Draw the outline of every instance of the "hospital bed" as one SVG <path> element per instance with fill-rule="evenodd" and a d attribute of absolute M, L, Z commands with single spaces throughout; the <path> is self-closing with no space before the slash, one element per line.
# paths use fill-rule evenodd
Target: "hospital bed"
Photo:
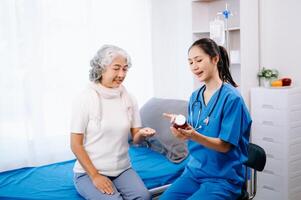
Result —
<path fill-rule="evenodd" d="M 62 162 L 40 167 L 24 168 L 0 173 L 0 199 L 5 199 L 9 200 L 16 199 L 26 199 L 31 200 L 38 199 L 49 200 L 66 199 L 83 200 L 77 193 L 73 184 L 73 174 L 72 169 L 74 164 L 74 160 L 69 160 L 71 161 Z M 166 188 L 171 183 L 182 173 L 186 160 L 178 164 L 175 164 L 167 160 L 164 156 L 145 147 L 131 147 L 129 151 L 132 162 L 132 166 L 142 178 L 145 184 L 150 191 L 153 197 L 160 195 Z"/>
<path fill-rule="evenodd" d="M 24 168 L 0 173 L 0 199 L 10 200 L 17 199 L 25 199 L 36 200 L 40 199 L 47 200 L 67 199 L 74 200 L 80 200 L 83 198 L 77 193 L 73 183 L 73 172 L 72 170 L 75 160 L 67 161 L 39 167 Z M 146 147 L 140 146 L 131 146 L 129 152 L 133 168 L 136 170 L 151 193 L 155 200 L 176 178 L 180 176 L 188 159 L 187 158 L 183 161 L 179 163 L 170 162 L 165 156 Z M 161 111 L 163 107 L 168 113 L 172 110 L 166 110 L 169 107 L 173 109 L 177 113 L 183 113 L 181 109 L 186 109 L 186 105 L 179 101 L 183 106 L 174 106 L 178 103 L 174 100 L 168 100 L 152 99 L 152 103 L 151 106 L 147 107 L 142 114 L 142 122 L 148 113 L 154 114 L 159 111 L 161 116 Z M 157 109 L 159 106 L 161 109 Z M 164 130 L 158 130 L 161 132 Z"/>

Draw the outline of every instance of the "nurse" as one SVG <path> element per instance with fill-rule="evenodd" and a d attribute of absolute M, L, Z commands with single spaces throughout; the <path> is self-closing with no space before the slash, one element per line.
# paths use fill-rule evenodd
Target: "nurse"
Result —
<path fill-rule="evenodd" d="M 204 85 L 192 93 L 189 103 L 188 114 L 189 129 L 183 129 L 171 127 L 171 131 L 176 137 L 184 140 L 188 140 L 188 145 L 190 153 L 190 159 L 183 173 L 168 189 L 160 199 L 165 200 L 173 199 L 206 200 L 236 200 L 239 196 L 245 179 L 243 163 L 247 160 L 247 148 L 249 140 L 251 121 L 250 115 L 240 94 L 236 89 L 237 85 L 232 78 L 229 69 L 229 60 L 227 52 L 222 46 L 218 46 L 212 39 L 204 38 L 193 43 L 188 52 L 188 59 L 191 71 Z M 175 115 L 173 114 L 163 114 L 173 122 Z"/>

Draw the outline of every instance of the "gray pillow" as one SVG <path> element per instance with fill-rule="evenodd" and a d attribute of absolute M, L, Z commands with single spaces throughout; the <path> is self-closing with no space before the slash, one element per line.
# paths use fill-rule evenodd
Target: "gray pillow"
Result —
<path fill-rule="evenodd" d="M 182 114 L 187 116 L 187 111 L 188 105 L 187 101 L 171 99 L 152 98 L 140 109 L 140 113 L 143 127 L 149 127 L 155 129 L 157 133 L 154 137 L 148 139 L 147 141 L 150 148 L 166 156 L 169 160 L 173 162 L 178 163 L 185 159 L 188 154 L 187 145 L 185 141 L 180 140 L 173 136 L 170 130 L 171 125 L 168 119 L 166 119 L 161 115 L 165 112 L 166 113 Z"/>

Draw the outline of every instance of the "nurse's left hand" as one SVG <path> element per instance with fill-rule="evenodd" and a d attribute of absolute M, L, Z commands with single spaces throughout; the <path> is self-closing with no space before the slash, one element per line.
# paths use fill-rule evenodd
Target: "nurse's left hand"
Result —
<path fill-rule="evenodd" d="M 187 128 L 183 129 L 179 128 L 177 129 L 181 134 L 182 135 L 186 137 L 186 139 L 191 139 L 195 133 L 195 130 L 189 125 Z"/>
<path fill-rule="evenodd" d="M 156 132 L 154 129 L 147 127 L 143 128 L 142 128 L 139 130 L 139 134 L 144 137 L 147 138 L 154 136 Z"/>

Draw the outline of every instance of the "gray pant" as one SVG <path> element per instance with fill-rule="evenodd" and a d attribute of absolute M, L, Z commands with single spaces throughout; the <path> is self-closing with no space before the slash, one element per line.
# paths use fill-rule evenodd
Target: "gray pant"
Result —
<path fill-rule="evenodd" d="M 122 173 L 116 177 L 109 177 L 114 185 L 114 194 L 112 195 L 104 194 L 95 187 L 92 182 L 89 176 L 85 173 L 75 173 L 74 178 L 74 183 L 77 190 L 79 194 L 83 197 L 88 200 L 150 200 L 151 196 L 141 179 L 134 170 L 130 168 Z"/>

